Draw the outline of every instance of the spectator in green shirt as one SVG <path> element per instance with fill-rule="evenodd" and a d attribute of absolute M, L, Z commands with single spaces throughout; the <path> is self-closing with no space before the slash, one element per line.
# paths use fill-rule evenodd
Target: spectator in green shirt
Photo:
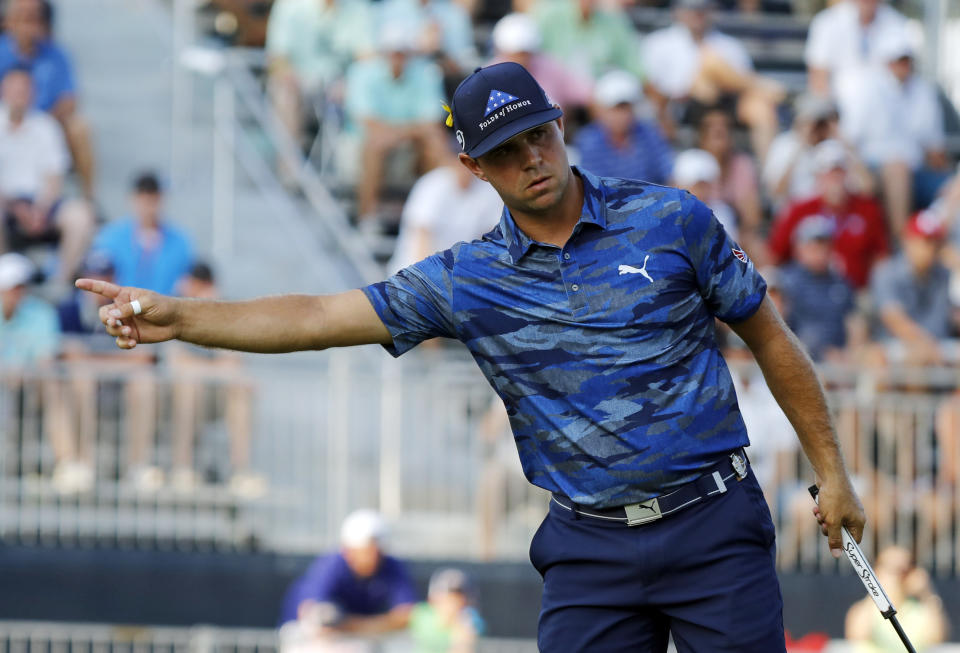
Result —
<path fill-rule="evenodd" d="M 595 78 L 612 69 L 626 70 L 641 79 L 643 75 L 638 37 L 628 16 L 622 11 L 602 7 L 598 0 L 541 0 L 534 11 L 542 36 L 542 50 L 558 58 L 579 74 Z"/>
<path fill-rule="evenodd" d="M 359 138 L 361 145 L 361 172 L 357 181 L 358 215 L 361 223 L 373 224 L 378 211 L 379 195 L 385 160 L 389 153 L 403 146 L 414 146 L 422 173 L 437 166 L 446 156 L 446 143 L 442 125 L 443 109 L 442 72 L 434 63 L 413 54 L 416 45 L 413 32 L 402 23 L 387 25 L 380 35 L 381 56 L 354 63 L 348 70 L 344 103 L 348 131 Z"/>
<path fill-rule="evenodd" d="M 449 568 L 436 571 L 430 579 L 428 590 L 428 601 L 415 605 L 411 614 L 409 628 L 414 644 L 413 653 L 473 653 L 476 649 L 476 642 L 483 629 L 482 619 L 472 605 L 470 583 L 465 573 L 459 569 Z"/>
<path fill-rule="evenodd" d="M 306 111 L 311 105 L 324 99 L 338 101 L 343 91 L 337 87 L 350 63 L 357 58 L 369 55 L 373 50 L 373 23 L 372 12 L 367 0 L 277 0 L 269 15 L 266 49 L 268 57 L 268 88 L 272 103 L 282 122 L 297 143 L 303 140 Z"/>

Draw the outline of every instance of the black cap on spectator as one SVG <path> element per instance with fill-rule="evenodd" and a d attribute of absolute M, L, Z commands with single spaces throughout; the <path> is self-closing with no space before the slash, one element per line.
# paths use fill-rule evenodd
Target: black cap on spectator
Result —
<path fill-rule="evenodd" d="M 132 187 L 136 193 L 149 194 L 155 195 L 161 193 L 162 187 L 159 178 L 155 173 L 149 172 L 145 172 L 137 176 Z"/>
<path fill-rule="evenodd" d="M 192 266 L 189 274 L 192 278 L 202 282 L 210 283 L 214 283 L 214 274 L 211 266 L 205 262 L 201 261 L 197 261 Z"/>

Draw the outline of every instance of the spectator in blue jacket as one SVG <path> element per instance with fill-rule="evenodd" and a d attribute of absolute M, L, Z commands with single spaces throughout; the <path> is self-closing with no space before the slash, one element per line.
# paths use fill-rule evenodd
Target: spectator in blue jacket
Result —
<path fill-rule="evenodd" d="M 642 99 L 641 89 L 634 76 L 624 71 L 613 71 L 600 78 L 594 89 L 595 121 L 582 128 L 573 142 L 580 155 L 580 165 L 597 175 L 637 179 L 663 184 L 669 179 L 673 166 L 673 154 L 656 122 L 638 117 L 636 108 Z"/>
<path fill-rule="evenodd" d="M 92 250 L 105 255 L 114 264 L 116 284 L 133 285 L 166 294 L 174 294 L 178 282 L 190 271 L 194 257 L 192 244 L 186 232 L 167 221 L 162 214 L 163 198 L 161 184 L 154 173 L 143 173 L 134 182 L 132 199 L 133 215 L 104 226 L 94 239 Z"/>
<path fill-rule="evenodd" d="M 282 617 L 284 625 L 281 635 L 285 647 L 321 641 L 338 641 L 351 637 L 377 636 L 405 629 L 409 622 L 411 610 L 416 600 L 415 590 L 405 567 L 399 560 L 386 554 L 382 548 L 386 530 L 383 518 L 373 510 L 357 510 L 346 518 L 341 529 L 341 548 L 339 552 L 319 557 L 291 587 L 285 599 Z"/>

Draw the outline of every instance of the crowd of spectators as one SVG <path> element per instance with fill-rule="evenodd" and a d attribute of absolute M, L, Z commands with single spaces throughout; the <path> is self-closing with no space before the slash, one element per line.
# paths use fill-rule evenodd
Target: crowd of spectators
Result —
<path fill-rule="evenodd" d="M 98 214 L 90 129 L 78 108 L 77 88 L 70 54 L 57 43 L 54 31 L 55 5 L 48 0 L 9 0 L 3 4 L 3 31 L 0 35 L 0 365 L 0 400 L 17 404 L 29 383 L 37 384 L 42 406 L 39 420 L 54 460 L 48 476 L 58 491 L 68 494 L 92 490 L 98 478 L 96 447 L 102 430 L 97 411 L 102 402 L 105 375 L 115 380 L 124 408 L 121 412 L 123 461 L 118 480 L 138 490 L 156 490 L 167 485 L 183 491 L 195 490 L 205 479 L 193 459 L 200 433 L 218 418 L 219 404 L 230 439 L 229 485 L 242 496 L 257 496 L 264 491 L 264 479 L 250 472 L 251 385 L 244 377 L 237 358 L 179 347 L 123 354 L 105 332 L 97 315 L 101 300 L 72 288 L 79 275 L 183 296 L 211 296 L 215 291 L 212 269 L 197 258 L 190 235 L 165 214 L 161 176 L 149 170 L 137 175 L 131 186 L 129 215 L 113 218 Z M 168 462 L 158 460 L 160 380 L 167 369 L 185 380 L 174 384 L 172 395 L 173 434 Z M 206 388 L 220 387 L 225 396 L 220 402 Z"/>
<path fill-rule="evenodd" d="M 574 162 L 599 175 L 631 177 L 685 188 L 707 203 L 758 266 L 780 266 L 784 313 L 816 360 L 931 363 L 951 363 L 956 357 L 949 342 L 960 333 L 952 318 L 949 278 L 960 270 L 956 247 L 944 247 L 960 233 L 949 189 L 960 187 L 945 135 L 945 107 L 933 82 L 924 77 L 917 54 L 921 43 L 909 20 L 885 0 L 835 0 L 812 17 L 803 53 L 808 73 L 805 85 L 787 85 L 756 71 L 747 43 L 715 27 L 715 0 L 672 0 L 669 25 L 644 34 L 630 26 L 633 3 L 566 0 L 518 2 L 486 32 L 455 0 L 368 2 L 364 0 L 275 0 L 267 42 L 271 89 L 282 80 L 277 70 L 294 71 L 300 87 L 318 88 L 321 97 L 306 102 L 341 103 L 345 116 L 344 133 L 355 153 L 337 159 L 353 163 L 357 224 L 377 232 L 392 218 L 401 233 L 389 271 L 493 227 L 499 218 L 495 205 L 467 199 L 483 191 L 457 171 L 439 107 L 474 66 L 511 60 L 527 66 L 565 113 L 566 135 Z M 393 151 L 406 148 L 411 156 L 399 158 L 418 181 L 393 219 L 378 198 Z M 330 33 L 346 12 L 365 26 L 356 34 L 375 36 L 376 48 L 357 39 L 348 54 Z M 906 264 L 919 239 L 943 265 L 924 268 Z M 318 23 L 312 42 L 291 14 L 310 11 Z M 762 9 L 757 3 L 735 3 L 741 12 Z M 914 316 L 908 325 L 896 319 L 897 311 Z M 311 58 L 324 63 L 297 65 Z"/>

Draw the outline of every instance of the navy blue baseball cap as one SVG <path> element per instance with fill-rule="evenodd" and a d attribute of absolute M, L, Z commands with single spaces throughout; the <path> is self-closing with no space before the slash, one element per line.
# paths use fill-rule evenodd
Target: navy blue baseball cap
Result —
<path fill-rule="evenodd" d="M 544 91 L 530 73 L 521 65 L 511 62 L 505 62 L 477 69 L 461 83 L 455 91 L 451 105 L 451 114 L 457 139 L 462 151 L 472 157 L 482 156 L 519 133 L 562 117 L 562 111 L 551 103 Z"/>

